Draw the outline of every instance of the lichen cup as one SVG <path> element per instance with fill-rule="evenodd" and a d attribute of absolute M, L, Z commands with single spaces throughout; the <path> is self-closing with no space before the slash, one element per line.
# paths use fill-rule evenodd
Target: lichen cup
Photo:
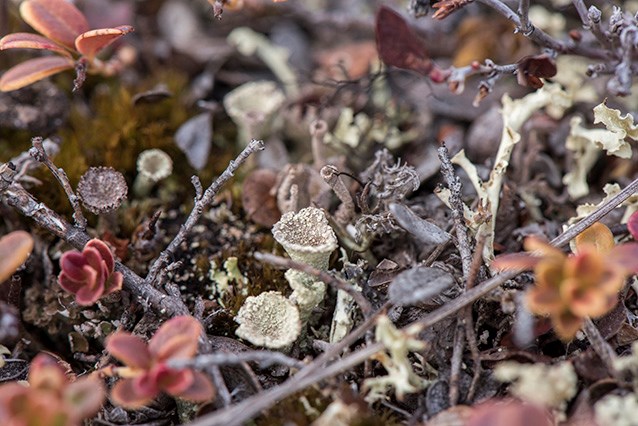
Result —
<path fill-rule="evenodd" d="M 326 217 L 322 210 L 314 207 L 308 207 L 296 212 L 286 212 L 273 227 L 272 232 L 276 241 L 280 243 L 291 258 L 298 262 L 307 264 L 321 270 L 327 270 L 331 253 L 338 247 L 337 238 Z"/>
<path fill-rule="evenodd" d="M 237 335 L 255 345 L 273 349 L 287 350 L 299 336 L 301 329 L 301 324 L 298 309 L 293 302 L 286 298 L 278 292 L 271 291 L 262 293 L 257 296 L 248 297 L 239 311 L 235 319 L 240 325 L 236 331 Z"/>

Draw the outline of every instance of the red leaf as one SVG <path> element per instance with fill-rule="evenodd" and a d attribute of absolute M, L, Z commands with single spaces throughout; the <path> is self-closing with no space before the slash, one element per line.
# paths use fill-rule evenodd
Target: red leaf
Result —
<path fill-rule="evenodd" d="M 632 242 L 621 244 L 613 248 L 608 257 L 613 262 L 620 265 L 627 270 L 634 274 L 638 274 L 638 243 Z"/>
<path fill-rule="evenodd" d="M 632 214 L 628 220 L 627 225 L 629 231 L 634 239 L 634 240 L 638 241 L 638 211 L 637 211 Z"/>
<path fill-rule="evenodd" d="M 5 92 L 19 89 L 52 75 L 56 74 L 65 70 L 74 68 L 74 61 L 70 58 L 58 56 L 48 56 L 25 61 L 13 67 L 5 72 L 0 79 L 0 90 Z"/>
<path fill-rule="evenodd" d="M 152 392 L 154 389 L 144 389 L 148 392 L 140 393 L 140 387 L 136 385 L 136 380 L 141 378 L 134 379 L 123 379 L 117 382 L 110 393 L 111 400 L 116 404 L 129 409 L 136 409 L 141 407 L 150 402 L 156 396 L 160 389 L 155 389 L 156 392 Z"/>
<path fill-rule="evenodd" d="M 490 266 L 496 270 L 531 270 L 537 265 L 541 258 L 533 256 L 528 253 L 512 253 L 498 256 L 493 260 Z"/>
<path fill-rule="evenodd" d="M 149 342 L 149 350 L 153 357 L 159 361 L 164 361 L 170 359 L 189 359 L 197 353 L 198 339 L 202 331 L 202 327 L 198 320 L 191 316 L 179 316 L 166 321 L 158 330 Z"/>
<path fill-rule="evenodd" d="M 433 64 L 427 54 L 424 43 L 401 16 L 388 7 L 382 6 L 379 10 L 376 17 L 376 36 L 377 48 L 380 58 L 385 64 L 404 69 L 412 70 L 426 76 L 433 70 Z"/>
<path fill-rule="evenodd" d="M 74 41 L 77 36 L 89 30 L 89 26 L 85 17 L 73 4 L 64 0 L 27 0 L 22 3 L 20 7 L 20 13 L 24 21 L 45 36 L 74 50 Z"/>
<path fill-rule="evenodd" d="M 0 50 L 13 49 L 17 48 L 49 50 L 65 56 L 71 57 L 70 52 L 60 45 L 45 37 L 31 33 L 14 33 L 4 36 L 0 41 Z"/>
<path fill-rule="evenodd" d="M 193 371 L 193 383 L 185 390 L 179 393 L 177 396 L 184 399 L 201 402 L 211 400 L 215 395 L 215 389 L 207 376 L 202 373 L 197 371 Z"/>
<path fill-rule="evenodd" d="M 102 381 L 96 378 L 90 376 L 85 378 L 81 378 L 70 384 L 64 393 L 64 400 L 69 406 L 74 418 L 80 420 L 77 424 L 81 424 L 81 420 L 95 415 L 104 402 L 105 396 L 105 390 Z"/>
<path fill-rule="evenodd" d="M 97 53 L 109 45 L 122 36 L 134 31 L 133 27 L 129 26 L 121 26 L 114 28 L 108 28 L 92 30 L 79 35 L 75 40 L 75 46 L 78 52 L 90 58 L 94 57 Z"/>
<path fill-rule="evenodd" d="M 92 239 L 86 244 L 84 249 L 91 248 L 95 249 L 99 254 L 106 265 L 108 273 L 112 273 L 114 269 L 114 260 L 113 255 L 109 247 L 102 241 L 98 239 Z"/>
<path fill-rule="evenodd" d="M 108 336 L 106 343 L 106 348 L 109 353 L 129 367 L 140 369 L 146 369 L 150 367 L 151 363 L 151 356 L 148 350 L 147 345 L 140 337 L 122 331 L 118 331 Z"/>

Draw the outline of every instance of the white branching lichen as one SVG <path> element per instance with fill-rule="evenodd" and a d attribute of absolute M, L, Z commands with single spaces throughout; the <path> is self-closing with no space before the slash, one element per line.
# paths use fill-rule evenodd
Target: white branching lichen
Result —
<path fill-rule="evenodd" d="M 271 291 L 255 296 L 248 297 L 239 311 L 235 319 L 240 325 L 236 331 L 237 335 L 255 345 L 273 349 L 284 349 L 293 343 L 300 334 L 301 326 L 298 309 L 293 303 L 278 292 Z"/>
<path fill-rule="evenodd" d="M 567 402 L 575 396 L 577 391 L 578 378 L 571 363 L 564 362 L 554 365 L 547 365 L 539 363 L 531 364 L 523 364 L 515 362 L 504 362 L 499 364 L 494 371 L 494 377 L 501 382 L 513 382 L 509 389 L 512 394 L 522 400 L 554 409 L 564 413 L 567 406 Z"/>
<path fill-rule="evenodd" d="M 422 329 L 419 324 L 412 326 L 406 330 L 398 330 L 386 315 L 378 317 L 375 336 L 376 340 L 384 345 L 387 351 L 376 354 L 373 358 L 381 363 L 389 375 L 366 379 L 363 384 L 363 389 L 368 392 L 365 400 L 369 403 L 388 398 L 386 393 L 393 388 L 397 399 L 402 400 L 405 394 L 417 392 L 427 387 L 429 382 L 416 374 L 408 357 L 409 352 L 420 351 L 426 348 L 426 343 L 416 338 Z"/>

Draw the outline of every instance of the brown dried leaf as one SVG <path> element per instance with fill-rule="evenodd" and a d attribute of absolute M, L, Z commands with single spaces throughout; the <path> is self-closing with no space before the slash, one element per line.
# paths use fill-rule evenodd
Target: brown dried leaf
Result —
<path fill-rule="evenodd" d="M 557 71 L 557 68 L 554 60 L 546 54 L 540 54 L 542 55 L 527 56 L 518 61 L 517 78 L 518 83 L 523 86 L 538 89 L 542 87 L 544 83 L 539 79 L 544 78 L 550 78 L 556 75 Z"/>
<path fill-rule="evenodd" d="M 50 56 L 27 60 L 13 67 L 5 72 L 0 79 L 0 91 L 6 92 L 19 89 L 40 80 L 65 70 L 74 68 L 74 61 L 70 58 L 58 56 Z"/>
<path fill-rule="evenodd" d="M 30 234 L 24 231 L 14 231 L 0 238 L 0 283 L 8 279 L 15 271 L 19 267 L 24 263 L 32 251 L 34 242 Z"/>
<path fill-rule="evenodd" d="M 271 192 L 277 180 L 277 173 L 270 169 L 259 169 L 250 173 L 244 180 L 242 190 L 242 206 L 244 211 L 250 219 L 256 223 L 268 227 L 272 227 L 279 219 L 282 213 L 278 210 L 276 197 Z"/>
<path fill-rule="evenodd" d="M 0 50 L 21 48 L 28 49 L 39 49 L 52 51 L 65 56 L 72 57 L 68 50 L 62 47 L 62 46 L 43 36 L 31 33 L 22 33 L 20 32 L 7 35 L 0 39 Z"/>
<path fill-rule="evenodd" d="M 376 39 L 378 52 L 381 59 L 385 64 L 404 69 L 412 70 L 423 75 L 428 75 L 433 68 L 433 64 L 427 54 L 424 42 L 419 38 L 415 32 L 402 17 L 402 16 L 386 6 L 382 6 L 379 10 L 376 17 Z"/>
<path fill-rule="evenodd" d="M 93 58 L 96 54 L 121 37 L 129 33 L 134 31 L 132 26 L 125 25 L 114 28 L 107 28 L 88 31 L 79 35 L 75 40 L 75 46 L 77 51 L 89 58 Z"/>
<path fill-rule="evenodd" d="M 45 36 L 74 50 L 74 43 L 77 36 L 89 30 L 89 25 L 84 15 L 71 3 L 64 0 L 27 0 L 20 5 L 20 14 L 25 22 L 26 22 L 36 30 Z"/>

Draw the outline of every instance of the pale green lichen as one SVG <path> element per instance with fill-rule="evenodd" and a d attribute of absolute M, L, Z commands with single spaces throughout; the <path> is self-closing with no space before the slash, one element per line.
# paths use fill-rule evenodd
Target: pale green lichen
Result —
<path fill-rule="evenodd" d="M 468 174 L 478 194 L 479 202 L 475 212 L 466 207 L 467 223 L 474 232 L 485 236 L 485 242 L 483 252 L 483 258 L 488 264 L 494 257 L 494 237 L 497 215 L 503 182 L 514 147 L 521 139 L 519 132 L 526 121 L 535 112 L 544 108 L 547 114 L 556 119 L 562 117 L 565 110 L 572 105 L 572 97 L 556 84 L 546 83 L 542 88 L 520 99 L 512 100 L 507 94 L 502 97 L 502 106 L 503 128 L 500 143 L 488 181 L 484 182 L 479 178 L 475 166 L 465 156 L 463 151 L 459 152 L 451 161 L 461 166 Z M 449 198 L 449 189 L 442 189 L 436 193 L 445 203 Z"/>
<path fill-rule="evenodd" d="M 288 347 L 298 338 L 301 328 L 299 313 L 298 309 L 293 303 L 278 292 L 271 291 L 255 296 L 248 297 L 236 316 L 235 321 L 241 325 L 235 331 L 239 337 L 248 341 L 254 345 L 266 347 L 272 349 L 284 349 Z"/>
<path fill-rule="evenodd" d="M 629 114 L 622 116 L 620 110 L 608 108 L 604 102 L 594 107 L 594 124 L 599 123 L 604 124 L 605 128 L 587 129 L 581 125 L 582 117 L 573 117 L 570 122 L 571 129 L 566 141 L 566 147 L 573 152 L 574 163 L 570 172 L 565 175 L 563 181 L 566 185 L 571 198 L 578 198 L 589 194 L 589 186 L 586 178 L 596 162 L 601 151 L 605 151 L 607 155 L 623 158 L 632 158 L 632 149 L 626 138 L 638 141 L 638 126 L 634 125 L 633 117 Z"/>
<path fill-rule="evenodd" d="M 290 54 L 288 50 L 282 47 L 273 45 L 267 37 L 247 27 L 239 27 L 230 32 L 227 38 L 228 43 L 236 48 L 242 54 L 246 56 L 257 55 L 284 85 L 286 92 L 289 96 L 297 96 L 299 92 L 299 88 L 296 74 L 288 63 Z"/>
<path fill-rule="evenodd" d="M 578 378 L 571 363 L 564 362 L 554 365 L 547 365 L 539 363 L 531 364 L 523 364 L 509 361 L 498 364 L 494 371 L 494 377 L 499 381 L 512 383 L 509 389 L 513 395 L 525 401 L 555 409 L 564 414 L 568 402 L 576 395 L 577 390 Z"/>
<path fill-rule="evenodd" d="M 233 282 L 241 284 L 242 289 L 248 288 L 249 279 L 244 276 L 238 267 L 238 258 L 234 256 L 230 256 L 223 264 L 223 268 L 219 270 L 217 264 L 213 261 L 210 262 L 209 278 L 211 281 L 211 292 L 217 296 L 218 300 L 221 300 L 222 298 L 230 288 L 231 283 Z"/>
<path fill-rule="evenodd" d="M 320 270 L 327 270 L 331 254 L 337 247 L 337 238 L 322 210 L 314 207 L 308 207 L 296 212 L 285 213 L 273 227 L 273 235 L 276 241 L 282 245 L 292 260 L 306 264 Z M 313 309 L 321 303 L 325 295 L 325 284 L 316 280 L 314 276 L 295 270 L 288 270 L 285 276 L 294 292 L 291 297 L 299 307 L 300 314 L 303 324 L 307 321 Z"/>
<path fill-rule="evenodd" d="M 299 311 L 301 321 L 304 325 L 308 320 L 312 312 L 324 299 L 326 291 L 326 284 L 320 281 L 308 281 L 309 276 L 301 272 L 291 269 L 286 272 L 285 277 L 293 291 L 290 296 L 290 300 L 295 303 Z"/>
<path fill-rule="evenodd" d="M 148 149 L 140 153 L 137 160 L 137 169 L 138 173 L 133 185 L 133 191 L 139 198 L 147 195 L 156 183 L 170 176 L 173 170 L 173 163 L 171 158 L 165 151 L 158 149 Z"/>
<path fill-rule="evenodd" d="M 240 145 L 245 146 L 253 139 L 264 139 L 280 126 L 279 112 L 285 100 L 285 96 L 273 81 L 256 81 L 243 84 L 232 91 L 225 96 L 223 102 L 226 111 L 238 128 L 238 140 Z"/>
<path fill-rule="evenodd" d="M 388 373 L 388 375 L 366 379 L 363 384 L 363 388 L 367 393 L 365 399 L 369 404 L 379 400 L 388 399 L 387 392 L 393 389 L 397 399 L 402 400 L 405 394 L 419 392 L 428 386 L 429 382 L 416 374 L 408 357 L 408 353 L 425 349 L 426 343 L 416 338 L 422 329 L 420 325 L 414 325 L 405 330 L 398 330 L 385 314 L 378 318 L 375 336 L 376 340 L 385 346 L 386 352 L 377 353 L 373 358 L 381 363 Z"/>
<path fill-rule="evenodd" d="M 307 264 L 321 270 L 327 270 L 331 253 L 337 248 L 337 241 L 336 236 L 322 210 L 314 207 L 308 207 L 296 212 L 285 213 L 273 227 L 272 231 L 274 239 L 281 244 L 292 259 L 298 262 Z"/>
<path fill-rule="evenodd" d="M 594 406 L 595 417 L 597 424 L 602 425 L 627 426 L 638 426 L 638 400 L 633 392 L 623 396 L 615 395 L 608 395 L 597 402 Z"/>

